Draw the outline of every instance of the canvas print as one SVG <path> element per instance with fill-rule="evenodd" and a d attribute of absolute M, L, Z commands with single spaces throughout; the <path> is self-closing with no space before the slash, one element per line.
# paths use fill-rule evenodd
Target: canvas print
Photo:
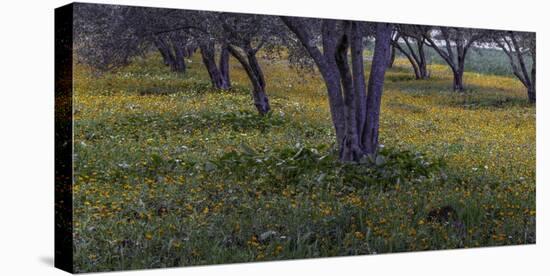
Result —
<path fill-rule="evenodd" d="M 536 40 L 535 32 L 423 25 L 421 20 L 408 24 L 143 7 L 75 3 L 56 9 L 56 267 L 73 273 L 204 265 L 480 247 L 534 244 L 536 240 L 535 164 Z"/>

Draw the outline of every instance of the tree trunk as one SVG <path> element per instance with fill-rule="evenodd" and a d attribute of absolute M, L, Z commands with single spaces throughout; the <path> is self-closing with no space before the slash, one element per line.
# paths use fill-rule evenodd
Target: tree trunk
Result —
<path fill-rule="evenodd" d="M 264 115 L 271 111 L 271 110 L 268 98 L 266 93 L 264 89 L 263 88 L 257 89 L 259 88 L 255 87 L 253 92 L 253 96 L 254 104 L 257 110 L 260 115 Z"/>
<path fill-rule="evenodd" d="M 326 85 L 329 103 L 329 108 L 331 113 L 331 117 L 335 131 L 337 148 L 341 149 L 343 140 L 345 134 L 344 101 L 342 93 L 341 78 L 336 61 L 336 48 L 337 50 L 336 40 L 338 33 L 335 20 L 323 20 L 322 27 L 322 43 L 323 53 L 319 52 L 318 48 L 312 48 L 309 43 L 310 39 L 303 39 L 301 41 L 315 61 L 318 67 Z"/>
<path fill-rule="evenodd" d="M 340 34 L 334 20 L 323 20 L 322 27 L 322 46 L 323 52 L 309 42 L 312 38 L 301 22 L 292 18 L 282 17 L 283 21 L 297 36 L 317 65 L 325 82 L 328 92 L 332 118 L 335 128 L 342 161 L 357 161 L 366 154 L 373 154 L 377 152 L 378 142 L 380 107 L 384 81 L 384 77 L 390 58 L 391 37 L 392 29 L 391 24 L 376 23 L 376 33 L 375 46 L 368 85 L 368 93 L 366 93 L 364 78 L 362 48 L 361 44 L 362 36 L 357 22 L 344 22 L 344 33 Z M 348 48 L 351 48 L 352 66 L 351 71 L 348 60 Z"/>
<path fill-rule="evenodd" d="M 392 46 L 390 52 L 390 57 L 388 65 L 388 68 L 392 68 L 394 64 L 396 56 L 396 50 L 394 46 Z"/>
<path fill-rule="evenodd" d="M 200 45 L 201 54 L 203 62 L 206 68 L 211 80 L 213 87 L 217 89 L 226 90 L 230 88 L 228 83 L 222 78 L 222 74 L 217 66 L 215 56 L 215 47 L 214 43 L 209 43 L 207 44 L 205 43 Z"/>
<path fill-rule="evenodd" d="M 379 125 L 381 101 L 383 90 L 385 72 L 387 67 L 387 60 L 391 37 L 391 24 L 383 23 L 376 23 L 376 35 L 375 46 L 368 84 L 367 105 L 367 111 L 366 124 L 362 134 L 362 141 L 366 154 L 372 154 L 376 153 L 378 147 L 379 131 Z"/>
<path fill-rule="evenodd" d="M 534 48 L 530 49 L 529 54 L 530 52 L 532 60 L 532 64 L 530 76 L 523 60 L 524 56 L 518 49 L 517 41 L 515 38 L 515 33 L 510 31 L 508 36 L 504 35 L 501 37 L 494 40 L 501 49 L 508 57 L 513 73 L 519 80 L 524 86 L 527 90 L 528 99 L 530 103 L 536 103 L 536 49 Z M 515 53 L 516 58 L 513 57 Z M 531 47 L 537 47 L 532 45 Z"/>
<path fill-rule="evenodd" d="M 356 22 L 352 22 L 350 41 L 350 45 L 352 64 L 352 70 L 354 83 L 353 83 L 355 91 L 355 96 L 357 124 L 357 134 L 360 136 L 365 126 L 366 116 L 367 112 L 366 109 L 367 97 L 364 67 L 363 52 L 363 37 L 359 26 Z"/>
<path fill-rule="evenodd" d="M 174 57 L 169 48 L 165 40 L 157 37 L 154 41 L 155 45 L 159 51 L 163 59 L 163 63 L 168 66 L 172 68 L 173 68 L 174 65 L 173 65 L 175 57 Z"/>
<path fill-rule="evenodd" d="M 258 111 L 261 115 L 265 115 L 271 110 L 268 98 L 265 89 L 266 85 L 264 75 L 258 62 L 255 54 L 248 50 L 247 56 L 249 65 L 252 73 L 255 77 L 249 77 L 253 83 L 253 93 L 254 103 Z"/>
<path fill-rule="evenodd" d="M 282 16 L 281 19 L 285 24 L 297 37 L 302 45 L 314 61 L 324 81 L 327 91 L 330 112 L 335 132 L 337 147 L 341 149 L 341 144 L 345 133 L 344 116 L 344 105 L 340 82 L 340 77 L 335 60 L 335 38 L 337 35 L 335 20 L 324 19 L 321 24 L 322 38 L 322 51 L 316 46 L 311 43 L 312 37 L 308 30 L 308 26 L 299 19 L 291 17 L 286 17 Z"/>
<path fill-rule="evenodd" d="M 419 67 L 416 62 L 411 58 L 409 58 L 409 62 L 411 63 L 411 68 L 412 66 L 415 75 L 415 79 L 422 79 L 422 74 Z"/>
<path fill-rule="evenodd" d="M 429 77 L 428 70 L 427 72 L 427 67 L 426 63 L 421 63 L 419 66 L 419 78 L 416 79 L 428 79 Z"/>
<path fill-rule="evenodd" d="M 457 43 L 456 45 L 457 59 L 457 66 L 458 68 L 453 69 L 453 90 L 459 92 L 465 91 L 464 90 L 463 80 L 463 76 L 465 65 L 465 60 L 467 49 L 461 44 L 463 43 Z"/>
<path fill-rule="evenodd" d="M 171 62 L 170 57 L 166 50 L 160 47 L 157 47 L 162 57 L 164 65 L 172 67 L 171 66 L 172 60 Z"/>
<path fill-rule="evenodd" d="M 240 63 L 247 74 L 252 86 L 252 95 L 255 106 L 260 115 L 264 115 L 268 113 L 271 109 L 267 95 L 265 91 L 265 82 L 261 68 L 255 56 L 255 52 L 251 52 L 249 48 L 246 52 L 246 56 L 242 54 L 232 45 L 228 45 L 227 49 Z"/>
<path fill-rule="evenodd" d="M 183 47 L 179 47 L 175 45 L 173 46 L 174 50 L 174 58 L 173 66 L 172 68 L 174 72 L 179 73 L 185 73 L 186 69 L 185 59 L 185 55 Z"/>
<path fill-rule="evenodd" d="M 229 72 L 229 61 L 230 55 L 226 45 L 222 45 L 220 57 L 219 62 L 219 69 L 223 84 L 224 90 L 230 89 L 231 87 L 231 82 Z"/>
<path fill-rule="evenodd" d="M 412 68 L 415 75 L 415 79 L 424 79 L 426 74 L 426 65 L 423 50 L 419 49 L 419 56 L 415 53 L 413 48 L 410 44 L 407 37 L 403 37 L 406 46 L 409 52 L 399 45 L 398 39 L 391 42 L 392 48 L 400 51 L 408 60 Z"/>
<path fill-rule="evenodd" d="M 352 24 L 346 21 L 344 28 L 346 33 L 342 37 L 338 45 L 335 58 L 340 74 L 344 100 L 344 106 L 345 134 L 342 141 L 339 156 L 341 161 L 358 161 L 363 155 L 358 135 L 358 129 L 356 107 L 356 92 L 354 82 L 348 62 L 349 34 L 351 25 Z"/>
<path fill-rule="evenodd" d="M 453 90 L 459 92 L 460 92 L 464 91 L 463 80 L 463 71 L 459 69 L 455 69 L 457 70 L 453 70 Z"/>
<path fill-rule="evenodd" d="M 376 153 L 378 145 L 378 136 L 380 108 L 385 73 L 390 57 L 391 37 L 392 29 L 391 24 L 376 23 L 376 33 L 375 46 L 367 90 L 365 86 L 362 44 L 363 37 L 360 31 L 360 25 L 356 22 L 344 22 L 343 31 L 336 26 L 337 20 L 330 20 L 326 19 L 322 21 L 322 51 L 310 42 L 314 39 L 307 29 L 307 25 L 297 19 L 289 17 L 281 17 L 283 21 L 298 38 L 315 62 L 323 78 L 327 89 L 332 119 L 336 131 L 337 145 L 340 151 L 340 160 L 345 161 L 359 161 L 363 155 Z M 351 49 L 351 71 L 348 59 L 348 49 Z"/>
<path fill-rule="evenodd" d="M 423 39 L 421 39 L 417 38 L 418 59 L 418 67 L 419 71 L 420 79 L 427 79 L 429 78 L 429 74 L 427 68 L 427 63 L 424 48 L 424 44 Z"/>
<path fill-rule="evenodd" d="M 331 114 L 331 118 L 335 132 L 336 140 L 336 144 L 338 148 L 342 148 L 341 147 L 345 132 L 344 115 L 344 102 L 340 82 L 340 76 L 337 69 L 336 64 L 334 60 L 328 62 L 328 64 L 333 64 L 321 71 L 325 84 L 327 90 L 327 94 L 329 101 L 329 109 Z"/>
<path fill-rule="evenodd" d="M 176 43 L 171 43 L 162 38 L 157 37 L 155 40 L 155 45 L 159 51 L 163 59 L 163 63 L 169 67 L 174 72 L 181 73 L 185 73 L 186 69 L 185 58 L 186 55 L 184 47 L 178 47 Z"/>

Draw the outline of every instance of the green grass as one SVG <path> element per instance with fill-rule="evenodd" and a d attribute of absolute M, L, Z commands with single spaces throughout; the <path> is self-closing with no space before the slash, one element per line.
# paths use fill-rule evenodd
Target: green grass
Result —
<path fill-rule="evenodd" d="M 333 148 L 334 138 L 324 87 L 318 76 L 297 72 L 280 63 L 264 63 L 273 113 L 266 117 L 257 116 L 252 103 L 245 73 L 232 62 L 233 91 L 224 92 L 211 90 L 206 72 L 195 58 L 185 76 L 170 73 L 157 56 L 137 60 L 124 70 L 95 77 L 83 66 L 76 66 L 74 148 L 75 158 L 74 211 L 75 270 L 82 272 L 333 256 L 535 243 L 535 108 L 528 104 L 523 86 L 514 78 L 469 72 L 464 76 L 468 91 L 459 94 L 451 91 L 451 76 L 445 66 L 431 65 L 432 80 L 412 80 L 405 60 L 399 59 L 387 76 L 381 116 L 381 142 L 384 148 L 378 158 L 366 158 L 359 166 L 337 162 Z M 430 219 L 429 213 L 449 205 L 457 214 L 451 219 Z"/>

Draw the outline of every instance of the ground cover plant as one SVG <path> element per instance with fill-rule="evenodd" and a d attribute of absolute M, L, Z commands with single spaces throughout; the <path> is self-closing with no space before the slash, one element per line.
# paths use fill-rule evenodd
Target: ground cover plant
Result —
<path fill-rule="evenodd" d="M 449 61 L 436 42 L 430 47 L 426 39 L 448 39 L 460 51 L 460 35 L 446 36 L 447 29 L 375 23 L 324 20 L 307 25 L 305 19 L 219 13 L 217 17 L 189 12 L 186 22 L 193 32 L 182 27 L 162 31 L 180 21 L 177 10 L 150 9 L 155 21 L 139 12 L 119 6 L 85 5 L 80 13 L 85 22 L 87 12 L 103 21 L 81 24 L 82 37 L 75 42 L 73 115 L 74 121 L 73 246 L 75 272 L 87 272 L 321 257 L 526 244 L 536 243 L 535 125 L 534 68 L 519 71 L 518 61 L 535 57 L 529 34 L 481 30 L 460 29 L 472 42 L 457 61 Z M 415 77 L 412 54 L 403 49 L 416 42 L 425 43 L 427 62 L 421 78 Z M 516 39 L 514 48 L 497 43 Z M 308 43 L 313 36 L 319 44 Z M 402 53 L 393 48 L 403 46 Z"/>
<path fill-rule="evenodd" d="M 535 109 L 528 104 L 520 83 L 510 77 L 489 76 L 467 71 L 466 79 L 474 89 L 458 95 L 449 90 L 448 81 L 451 76 L 443 66 L 432 65 L 433 79 L 428 81 L 401 80 L 406 63 L 402 60 L 386 75 L 388 80 L 381 119 L 382 150 L 373 160 L 366 158 L 358 164 L 340 163 L 332 146 L 333 135 L 321 82 L 314 76 L 301 76 L 279 64 L 266 64 L 270 80 L 271 102 L 276 111 L 265 117 L 255 113 L 245 89 L 239 87 L 246 82 L 244 72 L 234 63 L 234 91 L 221 91 L 203 88 L 207 74 L 197 61 L 189 66 L 188 78 L 182 79 L 161 64 L 159 56 L 153 55 L 121 71 L 96 78 L 83 66 L 77 66 L 75 106 L 75 258 L 78 271 L 123 269 L 378 253 L 535 243 Z M 451 217 L 433 211 L 446 206 L 452 208 Z"/>

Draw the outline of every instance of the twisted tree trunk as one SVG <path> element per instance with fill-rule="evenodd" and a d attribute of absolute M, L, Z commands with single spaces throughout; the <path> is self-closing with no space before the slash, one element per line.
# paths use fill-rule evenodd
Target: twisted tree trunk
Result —
<path fill-rule="evenodd" d="M 416 51 L 413 47 L 409 41 L 409 37 L 399 35 L 394 39 L 391 40 L 392 48 L 399 51 L 407 58 L 410 63 L 414 73 L 416 79 L 426 79 L 429 77 L 427 69 L 427 64 L 424 49 L 424 44 L 423 39 L 414 38 L 416 41 Z M 406 49 L 402 47 L 399 43 L 399 38 L 403 38 L 406 46 Z"/>
<path fill-rule="evenodd" d="M 327 88 L 330 108 L 336 134 L 340 160 L 345 161 L 359 161 L 363 156 L 376 153 L 378 145 L 378 136 L 380 108 L 384 77 L 390 57 L 391 24 L 376 23 L 376 40 L 368 86 L 365 85 L 362 41 L 363 37 L 360 26 L 360 22 L 350 21 L 341 22 L 342 26 L 338 28 L 336 20 L 322 20 L 322 50 L 317 46 L 311 43 L 313 36 L 300 18 L 282 17 L 283 21 L 297 37 L 315 62 L 322 76 Z M 351 50 L 351 68 L 349 62 L 348 51 Z"/>
<path fill-rule="evenodd" d="M 363 150 L 360 143 L 359 136 L 359 128 L 362 127 L 357 124 L 358 116 L 357 112 L 360 107 L 357 103 L 358 99 L 355 97 L 359 95 L 358 86 L 361 80 L 355 80 L 353 79 L 359 77 L 359 74 L 352 74 L 348 61 L 348 50 L 350 46 L 350 36 L 352 36 L 352 32 L 351 27 L 357 24 L 346 21 L 344 24 L 344 33 L 339 42 L 337 48 L 336 57 L 336 61 L 341 78 L 340 80 L 343 92 L 344 104 L 345 107 L 344 114 L 345 134 L 341 143 L 340 154 L 340 159 L 344 161 L 355 161 L 360 159 L 363 155 Z M 354 54 L 352 57 L 353 62 L 358 57 Z M 358 37 L 354 34 L 354 41 Z M 353 32 L 358 31 L 354 27 Z M 362 60 L 362 54 L 359 58 Z M 390 59 L 388 54 L 388 56 L 388 62 Z"/>
<path fill-rule="evenodd" d="M 478 40 L 484 36 L 484 32 L 472 33 L 468 34 L 468 30 L 445 27 L 439 27 L 443 39 L 445 43 L 441 45 L 435 42 L 427 31 L 423 36 L 429 46 L 436 51 L 449 66 L 453 73 L 453 90 L 460 92 L 464 90 L 463 77 L 465 62 L 468 51 L 473 45 Z M 456 34 L 453 37 L 451 33 L 452 28 Z"/>
<path fill-rule="evenodd" d="M 185 57 L 187 56 L 185 47 L 181 46 L 174 42 L 167 41 L 166 39 L 160 37 L 156 37 L 154 42 L 161 55 L 163 59 L 163 63 L 171 68 L 173 72 L 181 73 L 185 73 L 186 71 Z"/>
<path fill-rule="evenodd" d="M 216 63 L 215 50 L 215 44 L 212 42 L 208 43 L 204 43 L 200 44 L 201 55 L 203 63 L 208 73 L 211 80 L 212 86 L 217 89 L 223 90 L 227 90 L 231 87 L 229 79 L 228 57 L 223 55 L 221 57 L 220 64 L 220 68 L 218 68 L 218 64 Z M 222 73 L 220 70 L 221 67 L 225 67 L 225 71 Z"/>
<path fill-rule="evenodd" d="M 259 64 L 255 55 L 257 51 L 254 50 L 250 47 L 245 47 L 244 52 L 246 54 L 242 54 L 236 47 L 232 45 L 228 45 L 227 48 L 230 54 L 235 57 L 242 66 L 247 74 L 252 86 L 252 96 L 255 106 L 257 110 L 260 115 L 264 115 L 268 113 L 271 109 L 267 95 L 265 89 L 265 80 L 263 72 Z"/>

